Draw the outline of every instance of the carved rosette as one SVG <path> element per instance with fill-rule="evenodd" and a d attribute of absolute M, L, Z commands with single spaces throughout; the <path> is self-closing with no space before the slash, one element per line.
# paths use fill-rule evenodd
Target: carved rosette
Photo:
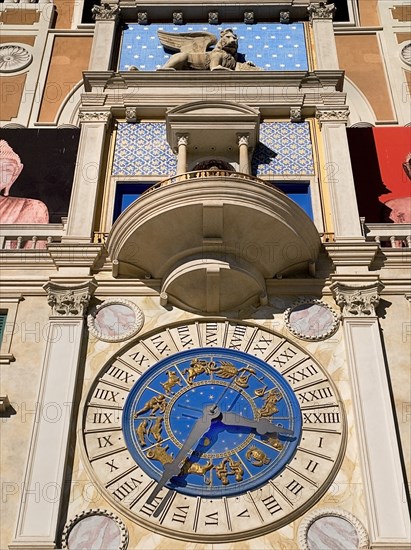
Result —
<path fill-rule="evenodd" d="M 0 73 L 11 73 L 19 71 L 25 69 L 32 61 L 33 57 L 26 48 L 19 45 L 11 44 L 5 44 L 0 47 Z"/>
<path fill-rule="evenodd" d="M 103 122 L 107 124 L 111 118 L 111 111 L 80 111 L 79 115 L 79 119 L 81 123 L 96 122 Z"/>
<path fill-rule="evenodd" d="M 325 109 L 317 108 L 316 113 L 316 117 L 320 124 L 320 127 L 323 123 L 332 122 L 342 122 L 346 124 L 348 123 L 348 119 L 350 112 L 348 107 L 340 109 Z"/>
<path fill-rule="evenodd" d="M 311 23 L 315 19 L 332 20 L 336 9 L 334 4 L 327 4 L 324 2 L 320 2 L 318 3 L 311 3 L 307 8 L 309 15 L 309 19 Z"/>
<path fill-rule="evenodd" d="M 118 18 L 120 14 L 120 10 L 118 6 L 113 6 L 107 3 L 102 4 L 104 5 L 94 5 L 92 9 L 93 18 L 97 21 L 101 20 L 106 21 L 110 20 L 114 21 Z"/>
<path fill-rule="evenodd" d="M 356 539 L 354 543 L 359 550 L 364 550 L 369 549 L 369 537 L 363 525 L 358 518 L 349 512 L 341 509 L 325 508 L 314 510 L 306 515 L 303 519 L 298 530 L 298 545 L 301 550 L 310 550 L 311 546 L 307 543 L 310 536 L 310 529 L 317 520 L 341 520 L 349 523 L 351 527 L 351 533 Z M 329 536 L 333 536 L 333 525 L 327 527 L 327 541 L 329 544 Z M 335 541 L 340 548 L 341 541 L 341 533 L 336 533 Z M 348 529 L 344 529 L 345 534 Z M 322 544 L 318 540 L 316 542 Z M 347 543 L 352 541 L 344 541 Z M 350 543 L 349 547 L 353 547 Z"/>
<path fill-rule="evenodd" d="M 48 295 L 48 303 L 52 309 L 52 316 L 65 317 L 85 317 L 90 300 L 93 295 L 97 285 L 94 279 L 80 285 L 72 286 L 61 285 L 51 282 L 46 283 L 43 287 Z"/>
<path fill-rule="evenodd" d="M 344 317 L 353 317 L 376 316 L 376 311 L 380 298 L 380 294 L 384 286 L 380 281 L 368 285 L 354 286 L 336 282 L 331 285 L 331 289 L 333 293 L 335 301 L 340 307 Z"/>
<path fill-rule="evenodd" d="M 411 66 L 411 43 L 408 43 L 402 48 L 400 54 L 401 60 L 409 66 Z"/>
<path fill-rule="evenodd" d="M 99 508 L 97 509 L 89 509 L 78 514 L 66 523 L 62 535 L 61 548 L 65 549 L 81 547 L 76 544 L 84 544 L 84 533 L 87 533 L 87 541 L 94 537 L 92 548 L 107 548 L 107 544 L 110 544 L 110 548 L 118 550 L 125 550 L 128 548 L 129 536 L 127 528 L 120 518 L 108 510 Z M 110 540 L 103 541 L 102 538 L 108 535 Z M 102 526 L 99 520 L 103 520 L 104 524 Z"/>

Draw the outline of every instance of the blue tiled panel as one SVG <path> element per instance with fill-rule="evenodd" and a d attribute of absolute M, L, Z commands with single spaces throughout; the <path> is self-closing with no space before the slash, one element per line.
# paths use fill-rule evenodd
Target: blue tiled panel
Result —
<path fill-rule="evenodd" d="M 256 65 L 268 71 L 279 71 L 308 70 L 303 24 L 299 23 L 291 24 L 267 23 L 249 25 L 236 23 L 227 23 L 221 26 L 196 23 L 196 24 L 175 25 L 171 24 L 153 24 L 147 25 L 129 24 L 123 32 L 119 71 L 127 71 L 132 64 L 142 71 L 153 71 L 161 67 L 169 58 L 171 53 L 163 48 L 157 36 L 157 30 L 180 33 L 207 31 L 213 33 L 219 38 L 220 29 L 232 28 L 239 37 L 239 54 L 245 55 L 245 61 L 251 61 Z"/>
<path fill-rule="evenodd" d="M 257 147 L 253 156 L 252 163 L 253 173 L 257 175 L 310 175 L 314 173 L 314 168 L 311 142 L 309 124 L 305 123 L 270 122 L 260 124 L 260 142 Z"/>
<path fill-rule="evenodd" d="M 166 140 L 166 132 L 165 123 L 144 123 L 138 124 L 120 123 L 118 127 L 113 164 L 113 175 L 162 175 L 167 176 L 175 173 L 176 169 L 176 157 L 172 152 L 170 147 Z"/>

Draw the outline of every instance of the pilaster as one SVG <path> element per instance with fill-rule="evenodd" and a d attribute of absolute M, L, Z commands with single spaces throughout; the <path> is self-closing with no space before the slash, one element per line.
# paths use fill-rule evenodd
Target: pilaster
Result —
<path fill-rule="evenodd" d="M 331 70 L 338 69 L 338 60 L 333 27 L 333 17 L 336 9 L 334 4 L 327 4 L 323 2 L 309 4 L 308 8 L 310 22 L 313 28 L 315 52 L 317 63 L 317 69 L 322 70 Z"/>
<path fill-rule="evenodd" d="M 82 284 L 74 286 L 65 286 L 50 282 L 43 286 L 48 295 L 48 302 L 51 306 L 38 400 L 38 414 L 35 420 L 29 451 L 15 536 L 9 548 L 15 550 L 40 549 L 53 549 L 57 547 L 56 535 L 58 527 L 60 500 L 65 478 L 66 457 L 68 452 L 70 424 L 81 347 L 84 329 L 84 319 L 90 299 L 97 286 L 93 279 Z"/>
<path fill-rule="evenodd" d="M 383 350 L 376 312 L 380 293 L 383 286 L 378 280 L 373 283 L 360 286 L 352 286 L 336 282 L 331 286 L 336 302 L 342 308 L 344 336 L 346 341 L 347 357 L 352 387 L 353 400 L 364 481 L 364 490 L 368 514 L 371 548 L 386 548 L 395 549 L 406 548 L 410 539 L 410 526 L 400 457 L 396 435 L 396 431 L 385 364 Z"/>
<path fill-rule="evenodd" d="M 92 10 L 95 21 L 95 28 L 92 48 L 89 66 L 89 70 L 100 71 L 109 70 L 111 66 L 113 51 L 113 47 L 117 24 L 118 24 L 120 12 L 119 6 L 107 4 L 95 5 Z"/>

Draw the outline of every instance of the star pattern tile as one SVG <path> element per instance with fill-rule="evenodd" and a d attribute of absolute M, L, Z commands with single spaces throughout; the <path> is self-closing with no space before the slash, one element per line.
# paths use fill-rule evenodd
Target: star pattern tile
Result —
<path fill-rule="evenodd" d="M 136 24 L 128 24 L 123 32 L 119 69 L 121 71 L 127 71 L 130 66 L 135 66 L 141 71 L 154 71 L 162 66 L 171 57 L 171 52 L 165 50 L 158 39 L 157 30 L 163 30 L 169 32 L 181 33 L 206 31 L 215 34 L 218 38 L 221 29 L 232 28 L 239 38 L 239 61 L 251 61 L 256 65 L 268 71 L 299 71 L 308 70 L 308 66 L 304 33 L 304 27 L 302 23 L 287 24 L 271 23 L 264 23 L 249 25 L 242 23 L 227 23 L 222 26 L 211 25 L 198 23 L 181 25 L 163 24 L 140 25 Z"/>

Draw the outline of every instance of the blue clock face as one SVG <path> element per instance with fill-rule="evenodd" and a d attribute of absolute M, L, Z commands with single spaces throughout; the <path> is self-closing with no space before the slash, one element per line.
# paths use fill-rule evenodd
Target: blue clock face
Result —
<path fill-rule="evenodd" d="M 145 372 L 133 386 L 124 406 L 122 427 L 127 447 L 136 463 L 153 479 L 160 480 L 166 465 L 173 463 L 193 429 L 200 435 L 179 460 L 178 473 L 167 482 L 168 487 L 186 495 L 208 497 L 234 496 L 255 489 L 277 476 L 292 459 L 300 442 L 302 427 L 300 405 L 291 387 L 281 374 L 261 360 L 245 353 L 224 348 L 202 348 L 181 352 L 160 361 Z M 211 408 L 214 412 L 213 418 L 200 429 L 206 413 Z"/>

